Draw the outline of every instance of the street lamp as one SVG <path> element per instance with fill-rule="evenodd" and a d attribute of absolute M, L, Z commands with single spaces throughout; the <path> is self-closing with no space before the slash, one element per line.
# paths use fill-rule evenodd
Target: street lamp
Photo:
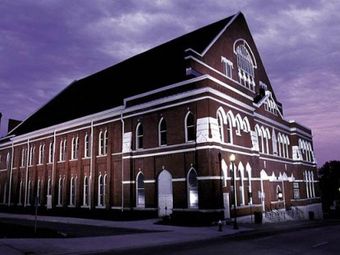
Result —
<path fill-rule="evenodd" d="M 234 212 L 234 218 L 233 227 L 234 229 L 238 229 L 237 220 L 236 202 L 236 181 L 234 169 L 235 155 L 233 154 L 231 154 L 229 158 L 231 163 L 231 174 L 233 189 L 232 188 L 233 194 L 233 202 L 234 208 L 233 206 Z"/>

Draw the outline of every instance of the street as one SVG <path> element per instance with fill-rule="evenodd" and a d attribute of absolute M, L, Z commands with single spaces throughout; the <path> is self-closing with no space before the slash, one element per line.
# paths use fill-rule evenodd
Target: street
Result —
<path fill-rule="evenodd" d="M 181 245 L 175 245 L 160 247 L 135 250 L 121 252 L 108 252 L 102 254 L 137 254 L 141 255 L 146 254 L 160 254 L 167 255 L 174 254 L 178 255 L 203 254 L 284 254 L 339 254 L 340 248 L 340 225 L 330 226 L 299 230 L 295 230 L 289 233 L 285 233 L 256 238 L 256 237 L 250 239 L 230 240 L 230 237 L 226 237 L 218 240 L 199 242 Z"/>

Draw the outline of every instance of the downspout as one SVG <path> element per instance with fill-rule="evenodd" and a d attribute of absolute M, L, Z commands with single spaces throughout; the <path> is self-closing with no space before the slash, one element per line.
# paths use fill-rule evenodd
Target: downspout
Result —
<path fill-rule="evenodd" d="M 27 141 L 27 146 L 26 161 L 26 168 L 25 183 L 25 194 L 24 203 L 24 207 L 26 207 L 27 203 L 27 192 L 28 176 L 28 163 L 30 151 L 29 148 L 29 137 Z"/>
<path fill-rule="evenodd" d="M 91 148 L 90 165 L 90 170 L 89 187 L 89 193 L 88 200 L 89 198 L 88 205 L 89 203 L 89 208 L 91 211 L 92 194 L 92 184 L 93 168 L 93 155 L 94 151 L 93 142 L 93 136 L 94 132 L 93 125 L 93 119 L 91 122 L 91 138 L 90 142 L 91 144 Z"/>
<path fill-rule="evenodd" d="M 8 206 L 10 206 L 11 200 L 11 192 L 12 176 L 13 171 L 14 157 L 14 142 L 12 142 L 12 154 L 11 159 L 10 174 L 9 187 L 8 202 Z"/>
<path fill-rule="evenodd" d="M 53 209 L 54 194 L 55 190 L 55 165 L 57 161 L 56 158 L 56 130 L 54 130 L 53 137 L 53 154 L 52 171 L 51 188 L 50 186 L 51 192 L 51 205 Z"/>
<path fill-rule="evenodd" d="M 124 139 L 124 133 L 125 129 L 123 117 L 121 112 L 121 116 L 120 120 L 121 118 L 122 128 L 122 161 L 121 165 L 122 165 L 121 169 L 121 173 L 122 179 L 121 181 L 122 185 L 121 200 L 121 210 L 123 213 L 124 209 L 124 186 L 123 181 L 124 177 L 123 173 L 124 175 L 124 161 L 123 152 L 124 154 L 123 150 L 124 144 L 123 145 Z"/>

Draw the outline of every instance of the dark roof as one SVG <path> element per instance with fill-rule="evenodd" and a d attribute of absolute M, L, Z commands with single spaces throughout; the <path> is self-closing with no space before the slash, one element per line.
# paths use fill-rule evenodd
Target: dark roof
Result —
<path fill-rule="evenodd" d="M 74 82 L 40 109 L 28 118 L 20 125 L 9 133 L 18 135 L 50 126 L 122 105 L 124 98 L 131 96 L 187 79 L 185 72 L 184 49 L 191 48 L 200 53 L 204 51 L 205 49 L 228 23 L 235 16 L 231 16 L 182 36 L 130 58 L 124 61 L 82 79 Z"/>

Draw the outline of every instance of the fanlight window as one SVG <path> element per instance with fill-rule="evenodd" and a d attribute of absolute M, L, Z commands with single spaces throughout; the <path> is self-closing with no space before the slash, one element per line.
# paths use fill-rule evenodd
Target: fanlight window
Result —
<path fill-rule="evenodd" d="M 254 66 L 251 55 L 250 54 L 247 48 L 242 44 L 243 45 L 239 45 L 236 49 L 237 58 L 238 70 L 239 79 L 241 84 L 251 90 L 254 91 L 255 87 L 254 74 Z"/>

